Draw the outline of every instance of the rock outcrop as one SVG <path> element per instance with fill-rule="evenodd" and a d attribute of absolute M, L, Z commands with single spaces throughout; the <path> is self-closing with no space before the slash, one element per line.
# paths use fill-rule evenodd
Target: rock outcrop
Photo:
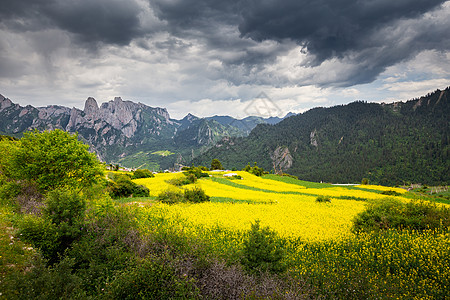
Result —
<path fill-rule="evenodd" d="M 23 107 L 0 95 L 0 132 L 6 134 L 20 134 L 25 131 L 34 129 L 43 130 L 61 129 L 71 132 L 78 132 L 80 137 L 84 140 L 102 157 L 110 145 L 126 147 L 151 137 L 156 139 L 171 138 L 179 124 L 172 121 L 166 109 L 160 108 L 153 108 L 140 103 L 124 101 L 118 96 L 113 100 L 103 104 L 99 107 L 96 100 L 91 97 L 87 99 L 83 110 L 59 106 L 35 107 L 29 106 Z"/>
<path fill-rule="evenodd" d="M 288 148 L 289 147 L 285 147 L 279 146 L 274 150 L 274 152 L 270 154 L 273 164 L 273 169 L 277 172 L 281 173 L 287 170 L 292 166 L 293 162 L 293 158 Z"/>

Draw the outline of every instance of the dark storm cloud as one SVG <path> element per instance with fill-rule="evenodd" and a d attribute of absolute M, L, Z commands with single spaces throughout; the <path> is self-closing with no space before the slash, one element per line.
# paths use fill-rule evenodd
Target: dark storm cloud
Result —
<path fill-rule="evenodd" d="M 17 31 L 35 31 L 43 29 L 58 28 L 74 35 L 79 41 L 86 43 L 102 43 L 122 45 L 127 45 L 135 38 L 143 34 L 139 18 L 140 8 L 137 3 L 133 1 L 109 0 L 79 0 L 75 1 L 55 0 L 24 0 L 6 1 L 2 0 L 0 5 L 0 25 L 5 28 L 11 29 Z"/>
<path fill-rule="evenodd" d="M 177 0 L 171 1 L 155 0 L 150 2 L 158 17 L 168 23 L 168 27 L 172 34 L 183 36 L 203 36 L 212 49 L 234 47 L 247 53 L 232 61 L 222 61 L 227 64 L 244 64 L 251 67 L 257 64 L 273 62 L 276 57 L 286 53 L 286 47 L 279 47 L 271 52 L 250 51 L 251 44 L 248 39 L 258 42 L 270 40 L 283 44 L 287 41 L 292 41 L 303 47 L 308 56 L 308 61 L 303 65 L 315 67 L 328 60 L 335 58 L 357 66 L 340 77 L 335 83 L 327 82 L 317 84 L 346 86 L 355 84 L 371 82 L 388 67 L 397 63 L 411 58 L 421 51 L 430 49 L 449 50 L 450 30 L 448 21 L 441 24 L 425 24 L 428 28 L 424 29 L 423 16 L 445 2 L 444 0 L 368 0 L 364 1 L 346 0 L 240 0 L 217 1 L 213 0 Z M 233 39 L 221 32 L 223 26 L 237 26 L 241 39 Z M 396 31 L 401 22 L 403 26 L 404 34 L 400 36 Z M 421 21 L 403 24 L 406 20 Z"/>
<path fill-rule="evenodd" d="M 166 50 L 169 59 L 183 59 L 186 53 L 198 53 L 207 65 L 209 60 L 219 60 L 224 69 L 218 68 L 216 75 L 236 84 L 243 83 L 270 83 L 275 76 L 281 85 L 293 84 L 284 75 L 270 74 L 264 79 L 259 74 L 268 66 L 277 63 L 277 58 L 284 56 L 295 47 L 302 47 L 307 54 L 306 60 L 292 64 L 316 68 L 325 68 L 323 63 L 334 59 L 348 66 L 344 71 L 336 70 L 337 78 L 325 78 L 320 74 L 313 74 L 309 79 L 299 78 L 294 84 L 311 84 L 329 86 L 343 86 L 371 82 L 388 67 L 413 57 L 423 50 L 450 50 L 450 21 L 441 17 L 437 22 L 424 19 L 425 14 L 437 9 L 445 0 L 3 0 L 0 0 L 0 30 L 17 32 L 42 31 L 47 28 L 60 31 L 68 36 L 74 47 L 96 49 L 106 44 L 123 46 L 135 41 L 135 45 L 144 49 Z M 154 32 L 168 33 L 166 40 L 151 40 Z M 152 26 L 155 15 L 159 19 L 158 28 Z M 11 69 L 13 65 L 4 63 L 5 68 Z"/>
<path fill-rule="evenodd" d="M 416 18 L 445 1 L 441 0 L 379 0 L 365 1 L 343 0 L 294 0 L 290 1 L 249 1 L 242 13 L 242 21 L 238 27 L 243 36 L 258 40 L 272 39 L 279 40 L 287 38 L 292 39 L 307 47 L 308 51 L 316 56 L 313 63 L 318 64 L 329 58 L 336 57 L 340 58 L 350 51 L 359 51 L 371 46 L 378 46 L 376 42 L 367 39 L 378 30 L 402 19 Z"/>

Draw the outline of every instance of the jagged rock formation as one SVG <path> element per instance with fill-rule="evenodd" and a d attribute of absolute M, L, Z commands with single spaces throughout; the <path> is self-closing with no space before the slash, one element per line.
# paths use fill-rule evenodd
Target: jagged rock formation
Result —
<path fill-rule="evenodd" d="M 149 107 L 141 103 L 136 103 L 129 101 L 124 101 L 118 96 L 111 102 L 104 103 L 99 107 L 96 100 L 90 97 L 86 100 L 84 110 L 59 106 L 35 107 L 29 106 L 23 107 L 2 96 L 0 96 L 0 133 L 18 135 L 25 131 L 34 129 L 43 130 L 51 130 L 57 128 L 72 132 L 78 132 L 81 138 L 91 145 L 102 159 L 109 146 L 124 147 L 140 142 L 144 139 L 156 139 L 171 138 L 179 125 L 171 119 L 166 109 Z"/>
<path fill-rule="evenodd" d="M 281 173 L 287 170 L 292 166 L 293 162 L 293 158 L 288 148 L 289 147 L 285 147 L 279 146 L 270 155 L 271 160 L 272 158 L 273 165 L 273 169 L 274 169 L 276 173 Z"/>
<path fill-rule="evenodd" d="M 117 161 L 122 158 L 139 153 L 139 160 L 148 160 L 151 153 L 155 151 L 166 149 L 176 152 L 182 152 L 184 156 L 188 157 L 187 153 L 202 148 L 212 146 L 224 137 L 247 135 L 257 124 L 266 122 L 264 118 L 252 117 L 240 120 L 225 116 L 221 117 L 199 118 L 191 114 L 179 121 L 171 119 L 166 109 L 150 107 L 141 103 L 125 101 L 118 97 L 111 101 L 99 105 L 95 99 L 90 96 L 86 101 L 83 110 L 59 106 L 35 107 L 29 106 L 23 107 L 0 95 L 0 134 L 7 134 L 19 137 L 23 132 L 34 129 L 43 130 L 61 129 L 71 132 L 77 132 L 80 138 L 89 144 L 103 161 Z M 267 122 L 274 122 L 274 120 L 268 118 Z"/>

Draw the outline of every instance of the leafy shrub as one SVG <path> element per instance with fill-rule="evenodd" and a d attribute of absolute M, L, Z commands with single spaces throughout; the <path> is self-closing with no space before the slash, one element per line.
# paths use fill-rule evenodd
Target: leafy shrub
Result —
<path fill-rule="evenodd" d="M 18 231 L 18 235 L 20 239 L 33 245 L 33 247 L 40 249 L 42 254 L 44 258 L 52 260 L 52 262 L 57 260 L 58 253 L 60 249 L 60 233 L 56 225 L 52 223 L 49 219 L 47 219 L 33 215 L 24 215 L 22 219 L 17 223 Z"/>
<path fill-rule="evenodd" d="M 268 174 L 268 172 L 265 172 L 263 168 L 258 167 L 256 162 L 255 162 L 253 167 L 251 167 L 249 163 L 242 171 L 245 171 L 250 173 L 256 176 L 261 176 L 265 174 Z"/>
<path fill-rule="evenodd" d="M 396 196 L 401 196 L 401 193 L 395 192 L 397 191 L 390 190 L 388 191 L 384 191 L 379 194 L 387 195 Z"/>
<path fill-rule="evenodd" d="M 75 226 L 81 224 L 83 221 L 86 208 L 86 204 L 85 199 L 81 196 L 77 192 L 68 190 L 58 190 L 60 189 L 49 192 L 45 201 L 46 206 L 43 210 L 44 215 L 54 224 L 58 226 L 64 227 L 69 226 Z"/>
<path fill-rule="evenodd" d="M 12 199 L 16 197 L 21 193 L 22 187 L 16 182 L 6 182 L 8 181 L 0 183 L 0 198 L 3 199 L 7 200 Z"/>
<path fill-rule="evenodd" d="M 353 221 L 353 231 L 360 232 L 376 231 L 390 229 L 405 229 L 421 231 L 431 229 L 448 228 L 450 225 L 450 210 L 443 206 L 438 206 L 434 203 L 423 201 L 413 201 L 405 203 L 395 199 L 386 199 L 372 202 L 366 210 L 357 215 Z"/>
<path fill-rule="evenodd" d="M 181 191 L 173 190 L 166 190 L 162 192 L 157 196 L 157 200 L 167 204 L 173 204 L 177 203 L 184 202 L 184 196 L 182 192 Z"/>
<path fill-rule="evenodd" d="M 210 198 L 202 189 L 198 187 L 194 187 L 193 189 L 187 189 L 183 192 L 176 190 L 168 190 L 161 192 L 156 199 L 164 203 L 171 204 L 186 202 L 194 203 L 198 203 L 205 202 L 210 200 Z"/>
<path fill-rule="evenodd" d="M 244 240 L 243 255 L 241 262 L 248 271 L 252 273 L 264 272 L 277 273 L 283 273 L 287 268 L 286 264 L 283 261 L 285 257 L 285 252 L 282 244 L 275 232 L 268 227 L 261 228 L 259 220 L 256 220 L 254 224 L 251 225 L 251 229 L 248 233 L 248 237 Z"/>
<path fill-rule="evenodd" d="M 168 183 L 177 186 L 181 186 L 196 183 L 199 178 L 205 177 L 209 177 L 209 175 L 208 174 L 203 172 L 201 168 L 202 167 L 191 167 L 189 168 L 184 168 L 185 171 L 182 173 L 186 176 L 178 178 L 174 178 L 166 181 Z"/>
<path fill-rule="evenodd" d="M 361 182 L 362 185 L 368 185 L 369 183 L 369 179 L 367 178 L 363 178 Z"/>
<path fill-rule="evenodd" d="M 2 163 L 2 169 L 9 178 L 15 180 L 24 180 L 36 182 L 40 191 L 45 192 L 66 186 L 70 186 L 76 188 L 84 188 L 89 187 L 103 177 L 103 169 L 95 154 L 88 151 L 89 146 L 79 141 L 77 135 L 72 135 L 64 131 L 57 129 L 58 130 L 40 132 L 36 131 L 25 133 L 22 139 L 15 143 L 16 147 L 10 147 L 11 152 L 6 159 L 5 163 Z"/>
<path fill-rule="evenodd" d="M 133 176 L 134 179 L 146 178 L 150 178 L 154 177 L 154 174 L 150 171 L 147 169 L 139 169 L 134 171 Z"/>
<path fill-rule="evenodd" d="M 84 219 L 86 207 L 85 201 L 77 192 L 64 189 L 58 189 L 48 193 L 45 203 L 46 205 L 43 209 L 43 216 L 39 217 L 31 215 L 25 215 L 18 225 L 21 238 L 26 241 L 32 243 L 34 247 L 39 248 L 42 252 L 44 257 L 51 263 L 58 261 L 59 257 L 81 234 L 81 229 L 84 223 Z"/>
<path fill-rule="evenodd" d="M 112 206 L 107 205 L 102 207 L 99 212 L 93 211 L 89 211 L 90 215 L 89 221 L 85 224 L 82 237 L 76 241 L 65 251 L 65 255 L 74 259 L 76 273 L 83 281 L 84 288 L 88 294 L 98 295 L 99 291 L 99 286 L 104 287 L 105 283 L 118 274 L 135 265 L 135 260 L 134 249 L 137 254 L 145 256 L 145 247 L 142 246 L 143 240 L 137 231 L 137 222 L 135 218 L 135 212 L 128 207 Z"/>
<path fill-rule="evenodd" d="M 242 178 L 242 176 L 238 175 L 234 175 L 230 177 L 226 177 L 229 179 L 236 180 L 241 180 Z"/>
<path fill-rule="evenodd" d="M 331 201 L 330 197 L 322 195 L 319 195 L 316 199 L 315 201 L 318 202 L 331 202 Z"/>
<path fill-rule="evenodd" d="M 281 176 L 288 177 L 296 179 L 298 179 L 298 177 L 287 173 L 282 173 Z"/>
<path fill-rule="evenodd" d="M 197 183 L 197 177 L 193 174 L 189 174 L 187 175 L 179 178 L 175 178 L 165 181 L 168 183 L 177 186 L 181 186 L 195 183 L 196 181 Z"/>
<path fill-rule="evenodd" d="M 205 194 L 204 190 L 198 187 L 194 187 L 193 189 L 186 189 L 184 192 L 184 197 L 185 201 L 194 203 L 198 203 L 210 201 L 210 197 L 209 196 Z"/>
<path fill-rule="evenodd" d="M 73 273 L 73 260 L 69 258 L 65 258 L 58 263 L 51 267 L 46 267 L 45 261 L 38 256 L 31 261 L 27 272 L 20 272 L 17 270 L 11 275 L 2 279 L 0 283 L 1 296 L 5 299 L 87 299 L 86 294 L 82 287 L 82 283 L 79 277 Z"/>
<path fill-rule="evenodd" d="M 114 174 L 116 175 L 110 177 L 113 181 L 109 181 L 109 192 L 112 198 L 133 197 L 149 197 L 149 192 L 148 188 L 142 185 L 139 185 L 131 181 L 130 177 L 126 175 L 118 174 Z"/>
<path fill-rule="evenodd" d="M 112 299 L 192 299 L 199 298 L 198 290 L 193 283 L 187 279 L 176 275 L 175 269 L 172 264 L 172 260 L 163 258 L 147 258 L 135 267 L 122 273 L 113 281 L 107 286 L 106 293 L 107 298 Z"/>
<path fill-rule="evenodd" d="M 222 170 L 223 168 L 221 162 L 217 159 L 213 159 L 211 163 L 211 168 L 209 169 L 214 170 Z"/>
<path fill-rule="evenodd" d="M 192 175 L 194 175 L 197 179 L 205 177 L 209 177 L 210 176 L 206 173 L 202 171 L 204 170 L 199 167 L 193 167 L 182 173 L 187 176 Z"/>

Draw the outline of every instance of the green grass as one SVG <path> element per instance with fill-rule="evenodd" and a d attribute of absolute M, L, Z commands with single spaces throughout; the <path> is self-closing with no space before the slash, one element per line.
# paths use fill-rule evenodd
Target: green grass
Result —
<path fill-rule="evenodd" d="M 152 153 L 146 152 L 141 151 L 132 155 L 129 155 L 119 160 L 119 163 L 124 166 L 131 168 L 136 168 L 154 170 L 158 170 L 160 167 L 158 163 L 152 160 L 151 156 L 150 154 Z"/>
<path fill-rule="evenodd" d="M 163 150 L 159 151 L 156 151 L 151 153 L 151 154 L 163 156 L 166 157 L 164 156 L 169 156 L 174 154 L 176 154 L 172 152 L 167 150 Z"/>
<path fill-rule="evenodd" d="M 272 204 L 271 202 L 265 201 L 246 200 L 242 200 L 225 197 L 211 197 L 210 201 L 212 202 L 221 203 L 236 203 L 243 204 L 241 203 L 254 204 Z"/>
<path fill-rule="evenodd" d="M 269 179 L 286 183 L 298 185 L 303 186 L 307 188 L 329 188 L 334 186 L 332 184 L 324 183 L 320 183 L 305 181 L 297 179 L 291 177 L 275 175 L 276 174 L 268 174 L 270 175 L 265 175 L 261 178 Z"/>
<path fill-rule="evenodd" d="M 17 237 L 13 237 L 15 229 L 12 226 L 11 220 L 15 214 L 10 206 L 1 204 L 0 209 L 0 283 L 2 278 L 16 271 L 24 269 L 27 263 L 35 254 L 35 250 L 31 248 L 31 246 L 22 242 Z"/>

